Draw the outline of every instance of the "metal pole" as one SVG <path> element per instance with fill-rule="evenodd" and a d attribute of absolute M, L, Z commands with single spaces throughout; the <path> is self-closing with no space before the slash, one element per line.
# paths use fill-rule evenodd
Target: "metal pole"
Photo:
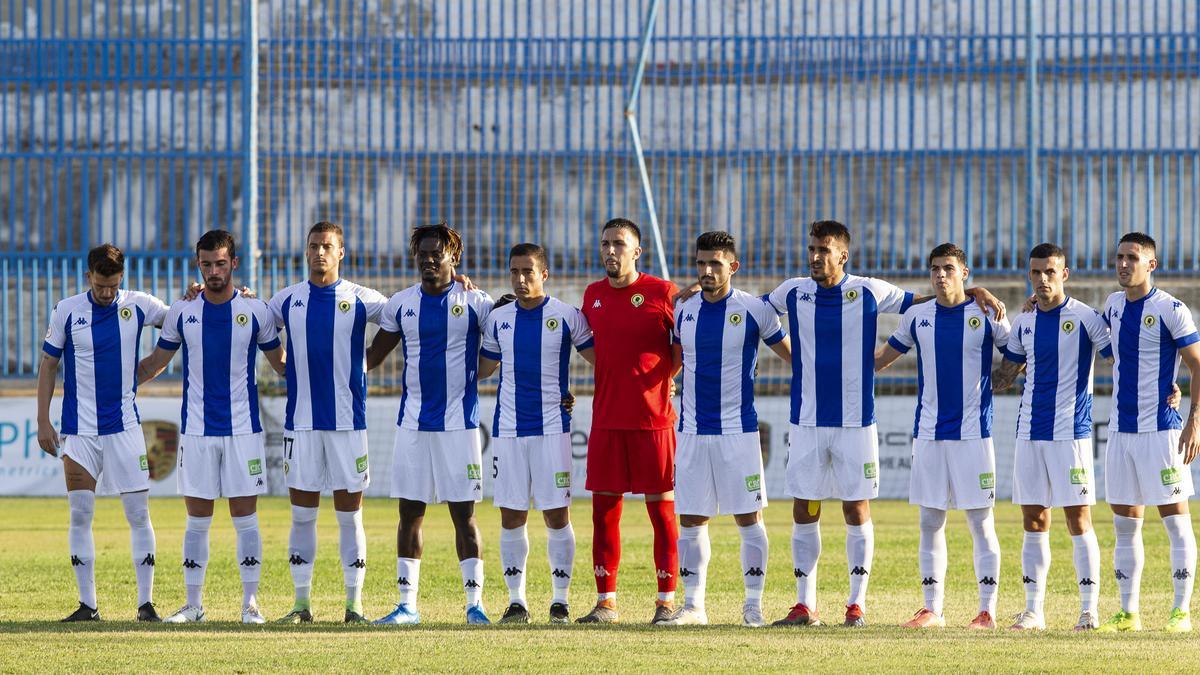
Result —
<path fill-rule="evenodd" d="M 257 0 L 243 0 L 243 37 L 242 136 L 244 150 L 242 183 L 243 189 L 243 205 L 242 222 L 244 241 L 243 249 L 248 268 L 245 284 L 265 298 L 267 294 L 259 285 L 261 256 L 257 216 L 258 176 L 257 157 L 258 144 L 257 129 L 258 63 Z"/>
<path fill-rule="evenodd" d="M 1027 233 L 1036 234 L 1035 242 L 1045 241 L 1046 235 L 1038 203 L 1041 198 L 1038 171 L 1038 161 L 1040 134 L 1040 90 L 1038 80 L 1039 52 L 1038 39 L 1038 14 L 1040 10 L 1040 0 L 1026 0 L 1026 88 L 1026 123 L 1027 145 L 1026 205 Z"/>
<path fill-rule="evenodd" d="M 638 164 L 643 191 L 650 219 L 651 229 L 662 278 L 669 280 L 670 274 L 655 206 L 652 189 L 646 164 L 636 117 L 637 104 L 660 0 L 652 0 L 647 16 L 640 46 L 637 66 L 630 86 L 629 97 L 623 114 L 629 126 Z"/>

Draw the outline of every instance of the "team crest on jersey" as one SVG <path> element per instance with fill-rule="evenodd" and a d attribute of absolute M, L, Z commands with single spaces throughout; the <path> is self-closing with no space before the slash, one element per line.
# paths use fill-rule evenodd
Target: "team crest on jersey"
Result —
<path fill-rule="evenodd" d="M 635 307 L 640 307 L 645 301 L 645 297 L 640 293 L 636 293 L 630 298 L 631 304 Z"/>
<path fill-rule="evenodd" d="M 351 309 L 351 304 L 347 300 L 343 300 L 338 303 L 338 308 L 342 313 L 346 313 Z"/>
<path fill-rule="evenodd" d="M 1063 322 L 1062 327 L 1063 332 L 1069 335 L 1075 330 L 1075 324 L 1072 320 L 1068 320 Z"/>
<path fill-rule="evenodd" d="M 1148 328 L 1153 328 L 1156 323 L 1156 318 L 1152 315 L 1147 315 L 1143 320 L 1144 325 Z"/>
<path fill-rule="evenodd" d="M 982 324 L 981 318 L 975 317 L 971 317 L 967 322 L 969 327 L 973 330 L 978 329 Z"/>
<path fill-rule="evenodd" d="M 248 324 L 249 318 L 245 313 L 239 313 L 235 318 L 235 322 L 240 326 L 244 326 Z"/>
<path fill-rule="evenodd" d="M 128 307 L 120 308 L 119 315 L 122 320 L 129 320 L 133 315 L 132 309 Z"/>
<path fill-rule="evenodd" d="M 736 326 L 742 324 L 743 318 L 741 314 L 736 313 L 729 316 L 729 321 L 732 325 Z"/>
<path fill-rule="evenodd" d="M 457 317 L 462 316 L 465 310 L 464 305 L 457 305 L 452 306 L 450 311 L 453 316 Z"/>
<path fill-rule="evenodd" d="M 846 292 L 845 297 L 848 302 L 852 302 L 856 300 L 859 296 L 859 291 L 856 289 L 851 289 Z"/>
<path fill-rule="evenodd" d="M 553 331 L 557 330 L 560 324 L 559 319 L 555 318 L 551 318 L 546 321 L 545 325 L 548 330 Z"/>

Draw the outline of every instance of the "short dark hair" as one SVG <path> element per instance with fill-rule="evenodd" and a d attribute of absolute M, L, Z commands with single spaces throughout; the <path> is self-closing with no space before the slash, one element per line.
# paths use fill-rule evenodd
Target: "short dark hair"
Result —
<path fill-rule="evenodd" d="M 1139 245 L 1145 248 L 1149 248 L 1151 251 L 1156 253 L 1156 243 L 1154 239 L 1147 234 L 1139 232 L 1131 232 L 1122 236 L 1118 243 L 1130 243 Z"/>
<path fill-rule="evenodd" d="M 811 223 L 809 234 L 811 238 L 823 238 L 830 237 L 841 241 L 848 248 L 851 242 L 851 237 L 848 228 L 843 224 L 835 220 L 819 220 Z"/>
<path fill-rule="evenodd" d="M 543 269 L 549 269 L 547 251 L 540 245 L 526 242 L 515 245 L 510 249 L 509 256 L 510 264 L 513 257 L 521 256 L 532 256 L 537 260 Z"/>
<path fill-rule="evenodd" d="M 201 250 L 213 252 L 223 248 L 226 249 L 231 259 L 237 257 L 236 245 L 236 241 L 234 237 L 230 232 L 220 229 L 207 231 L 198 241 L 196 245 L 197 256 Z"/>
<path fill-rule="evenodd" d="M 967 265 L 967 259 L 965 251 L 953 243 L 944 243 L 935 247 L 930 253 L 928 257 L 928 266 L 932 268 L 932 262 L 934 258 L 943 257 L 955 257 L 965 268 Z"/>
<path fill-rule="evenodd" d="M 452 259 L 460 262 L 463 251 L 463 245 L 461 235 L 456 231 L 443 222 L 414 227 L 409 241 L 409 254 L 416 259 L 420 242 L 427 238 L 436 238 L 441 242 L 445 251 L 451 255 Z"/>
<path fill-rule="evenodd" d="M 1066 260 L 1065 252 L 1058 246 L 1052 243 L 1041 243 L 1033 248 L 1030 252 L 1028 257 L 1031 259 L 1044 259 L 1053 257 L 1057 257 Z"/>
<path fill-rule="evenodd" d="M 89 272 L 107 277 L 119 274 L 124 272 L 125 259 L 122 250 L 110 243 L 104 243 L 90 250 L 87 259 Z"/>
<path fill-rule="evenodd" d="M 339 242 L 344 248 L 344 232 L 342 227 L 335 223 L 327 221 L 319 221 L 312 226 L 306 236 L 306 240 L 316 233 L 323 233 L 330 232 L 335 234 L 339 238 Z"/>
<path fill-rule="evenodd" d="M 712 251 L 723 251 L 728 253 L 735 258 L 737 257 L 735 238 L 730 233 L 723 231 L 710 231 L 701 234 L 696 241 L 696 247 L 697 251 L 701 250 Z"/>
<path fill-rule="evenodd" d="M 603 225 L 601 232 L 614 228 L 628 231 L 632 233 L 640 244 L 641 235 L 640 228 L 631 220 L 624 218 L 612 218 Z"/>

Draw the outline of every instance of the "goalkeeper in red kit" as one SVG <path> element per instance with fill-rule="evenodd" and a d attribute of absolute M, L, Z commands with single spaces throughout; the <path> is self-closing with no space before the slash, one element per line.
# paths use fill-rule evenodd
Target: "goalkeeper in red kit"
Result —
<path fill-rule="evenodd" d="M 674 412 L 671 402 L 672 377 L 679 367 L 679 357 L 671 343 L 673 324 L 673 298 L 678 289 L 671 282 L 638 272 L 635 264 L 641 254 L 639 228 L 630 220 L 618 218 L 606 222 L 601 232 L 601 253 L 607 278 L 587 286 L 581 309 L 593 331 L 595 343 L 595 390 L 591 433 L 588 446 L 586 487 L 593 495 L 593 558 L 598 600 L 591 612 L 577 621 L 581 623 L 617 623 L 616 586 L 621 553 L 620 522 L 624 493 L 643 494 L 654 533 L 654 558 L 659 592 L 652 624 L 670 619 L 678 565 L 677 545 L 678 531 L 674 510 Z"/>

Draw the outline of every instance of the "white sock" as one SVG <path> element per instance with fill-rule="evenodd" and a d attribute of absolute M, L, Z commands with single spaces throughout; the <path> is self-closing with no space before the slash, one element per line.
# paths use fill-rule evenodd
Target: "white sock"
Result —
<path fill-rule="evenodd" d="M 568 523 L 565 527 L 558 529 L 547 529 L 547 552 L 551 573 L 551 581 L 553 592 L 552 602 L 560 602 L 567 605 L 576 548 L 576 541 L 572 524 Z"/>
<path fill-rule="evenodd" d="M 739 526 L 739 533 L 741 538 L 740 555 L 745 593 L 745 604 L 760 606 L 765 584 L 765 573 L 767 568 L 769 549 L 769 542 L 764 524 L 761 520 L 749 526 Z"/>
<path fill-rule="evenodd" d="M 1143 519 L 1114 515 L 1114 526 L 1116 537 L 1113 554 L 1115 574 L 1119 590 L 1121 609 L 1134 614 L 1140 611 L 1140 581 L 1144 563 L 1144 550 L 1141 532 Z"/>
<path fill-rule="evenodd" d="M 529 545 L 526 525 L 517 528 L 509 529 L 502 528 L 499 541 L 501 563 L 503 568 L 504 580 L 509 592 L 509 601 L 527 607 L 525 572 L 528 557 Z"/>
<path fill-rule="evenodd" d="M 262 571 L 262 541 L 256 512 L 246 516 L 231 518 L 236 535 L 236 553 L 243 592 L 243 607 L 257 606 L 257 593 Z"/>
<path fill-rule="evenodd" d="M 346 609 L 362 614 L 362 605 L 361 594 L 366 572 L 366 540 L 362 520 L 362 508 L 354 511 L 335 511 L 339 527 L 339 551 L 343 569 L 344 582 L 346 593 Z"/>
<path fill-rule="evenodd" d="M 919 539 L 919 566 L 925 607 L 939 616 L 943 614 L 944 592 L 944 584 L 948 558 L 945 534 L 946 511 L 921 506 L 920 510 Z"/>
<path fill-rule="evenodd" d="M 860 525 L 846 525 L 846 546 L 847 562 L 849 573 L 849 595 L 846 606 L 856 605 L 865 610 L 866 606 L 865 600 L 874 550 L 874 539 L 873 522 L 869 520 Z"/>
<path fill-rule="evenodd" d="M 1035 613 L 1040 616 L 1044 616 L 1044 602 L 1048 572 L 1051 560 L 1051 554 L 1049 536 L 1049 532 L 1037 532 L 1025 531 L 1022 549 L 1022 569 L 1026 600 L 1026 611 Z"/>
<path fill-rule="evenodd" d="M 150 518 L 147 491 L 122 494 L 122 502 L 126 518 L 130 526 L 131 548 L 131 556 L 134 567 L 138 590 L 138 607 L 153 600 L 153 587 L 156 547 L 156 538 Z"/>
<path fill-rule="evenodd" d="M 95 560 L 95 548 L 92 528 L 95 500 L 95 492 L 88 490 L 74 490 L 67 493 L 70 512 L 68 537 L 69 551 L 79 593 L 79 601 L 95 610 L 97 605 L 94 564 Z"/>
<path fill-rule="evenodd" d="M 979 611 L 986 611 L 995 618 L 1000 564 L 1000 552 L 998 539 L 995 530 L 993 513 L 990 507 L 966 510 L 966 518 L 973 537 L 973 548 L 974 566 L 979 589 Z"/>
<path fill-rule="evenodd" d="M 411 609 L 415 611 L 417 602 L 421 559 L 397 557 L 397 585 L 399 593 L 399 603 L 407 605 Z"/>
<path fill-rule="evenodd" d="M 677 543 L 681 576 L 684 587 L 684 606 L 700 610 L 704 610 L 707 569 L 711 554 L 711 548 L 707 524 L 693 527 L 680 527 Z"/>
<path fill-rule="evenodd" d="M 1193 589 L 1197 557 L 1197 547 L 1190 513 L 1163 517 L 1162 521 L 1170 540 L 1170 555 L 1174 593 L 1174 606 L 1188 613 Z"/>
<path fill-rule="evenodd" d="M 212 517 L 196 517 L 188 515 L 186 521 L 186 525 L 183 540 L 183 574 L 186 591 L 186 605 L 199 608 L 203 606 L 203 587 L 210 556 L 210 543 L 209 539 Z"/>
<path fill-rule="evenodd" d="M 1073 557 L 1081 603 L 1081 611 L 1095 612 L 1097 608 L 1099 595 L 1100 552 L 1097 538 L 1093 529 L 1082 534 L 1072 536 L 1073 548 Z"/>
<path fill-rule="evenodd" d="M 792 542 L 793 573 L 796 579 L 797 601 L 812 610 L 816 609 L 817 566 L 821 552 L 821 540 L 819 522 L 805 524 L 793 523 Z"/>
<path fill-rule="evenodd" d="M 320 510 L 316 507 L 305 507 L 292 505 L 292 525 L 290 533 L 288 550 L 290 570 L 295 592 L 295 607 L 301 609 L 309 608 L 309 604 L 315 557 L 317 550 L 317 517 Z"/>
<path fill-rule="evenodd" d="M 466 599 L 467 606 L 477 605 L 481 604 L 484 580 L 483 561 L 478 558 L 469 558 L 460 561 L 460 567 Z"/>

